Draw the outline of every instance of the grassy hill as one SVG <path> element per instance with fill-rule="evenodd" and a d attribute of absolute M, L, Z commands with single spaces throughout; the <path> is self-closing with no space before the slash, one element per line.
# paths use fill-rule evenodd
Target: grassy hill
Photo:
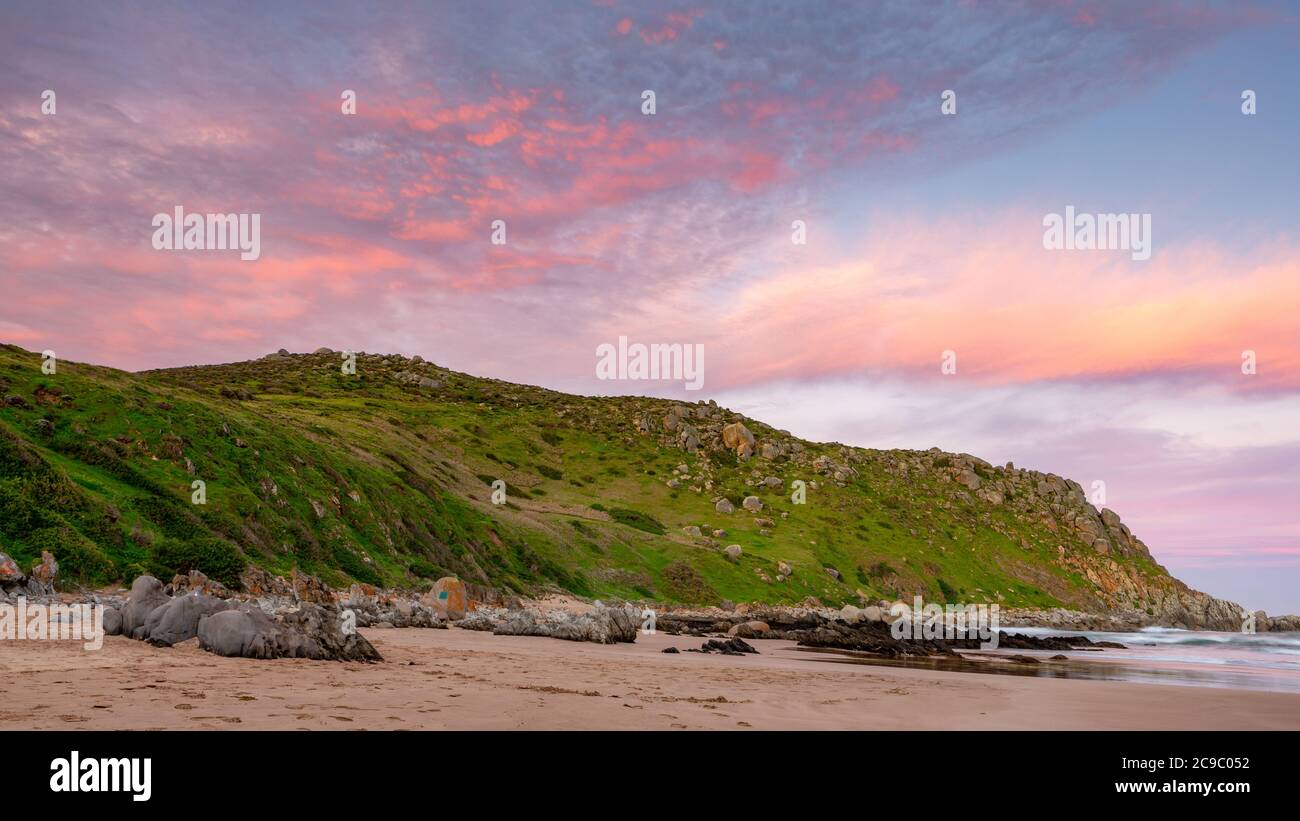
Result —
<path fill-rule="evenodd" d="M 934 601 L 1000 601 L 1006 606 L 1158 609 L 1167 597 L 1185 593 L 1112 512 L 1094 510 L 1073 481 L 932 450 L 870 450 L 807 442 L 709 403 L 691 405 L 640 397 L 588 398 L 460 374 L 411 358 L 360 354 L 355 374 L 342 374 L 338 353 L 276 354 L 254 361 L 136 373 L 61 361 L 55 375 L 42 374 L 39 354 L 0 345 L 0 547 L 27 568 L 47 548 L 59 559 L 66 580 L 95 584 L 150 572 L 163 577 L 195 567 L 233 586 L 247 562 L 284 575 L 295 567 L 338 585 L 354 580 L 411 587 L 443 575 L 530 595 L 557 589 L 583 595 L 698 603 L 733 601 L 796 602 L 812 595 L 829 604 L 920 594 Z M 721 429 L 737 421 L 753 434 L 753 455 L 725 446 Z M 491 482 L 506 481 L 508 504 L 491 504 Z M 790 500 L 794 480 L 807 482 L 805 505 Z M 192 503 L 194 481 L 205 483 L 206 504 Z M 741 507 L 751 494 L 764 505 L 756 514 Z M 717 512 L 721 497 L 733 503 L 735 513 Z M 733 543 L 743 550 L 738 560 L 723 553 Z"/>

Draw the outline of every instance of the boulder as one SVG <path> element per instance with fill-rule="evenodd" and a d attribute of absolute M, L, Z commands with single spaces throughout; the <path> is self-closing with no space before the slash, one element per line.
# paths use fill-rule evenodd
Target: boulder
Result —
<path fill-rule="evenodd" d="M 122 634 L 134 638 L 137 630 L 143 630 L 147 620 L 153 611 L 159 607 L 168 603 L 169 599 L 164 593 L 162 583 L 153 576 L 146 575 L 135 578 L 127 602 L 122 611 Z"/>
<path fill-rule="evenodd" d="M 978 490 L 982 483 L 980 477 L 972 470 L 964 470 L 957 476 L 957 481 L 972 490 Z"/>
<path fill-rule="evenodd" d="M 728 559 L 734 561 L 738 561 L 743 554 L 743 550 L 741 546 L 737 544 L 733 544 L 726 547 L 723 552 Z"/>
<path fill-rule="evenodd" d="M 267 659 L 288 657 L 346 661 L 378 661 L 382 658 L 369 641 L 356 632 L 344 632 L 344 620 L 338 607 L 304 603 L 297 609 L 282 615 L 279 623 L 251 604 L 201 617 L 197 628 L 200 649 L 222 656 Z"/>
<path fill-rule="evenodd" d="M 18 565 L 11 557 L 0 551 L 0 583 L 11 584 L 17 584 L 25 578 Z"/>
<path fill-rule="evenodd" d="M 444 619 L 453 620 L 464 619 L 467 611 L 468 597 L 465 584 L 457 578 L 451 577 L 442 577 L 435 583 L 430 593 L 432 606 L 437 614 Z"/>
<path fill-rule="evenodd" d="M 728 635 L 744 639 L 756 639 L 769 637 L 771 630 L 770 625 L 766 622 L 755 620 L 738 623 L 728 630 Z"/>
<path fill-rule="evenodd" d="M 724 498 L 717 501 L 715 505 L 715 511 L 719 513 L 728 514 L 734 513 L 735 507 L 733 503 L 727 499 Z"/>
<path fill-rule="evenodd" d="M 725 426 L 722 430 L 723 443 L 728 449 L 739 451 L 741 447 L 747 445 L 752 455 L 755 440 L 751 432 L 741 422 L 735 422 Z"/>
<path fill-rule="evenodd" d="M 571 641 L 585 641 L 606 644 L 625 642 L 634 642 L 640 623 L 640 612 L 628 605 L 617 607 L 609 607 L 598 604 L 594 610 L 588 613 L 574 614 L 563 611 L 554 611 L 541 618 L 526 610 L 508 612 L 495 626 L 493 632 L 497 635 L 541 636 Z"/>
<path fill-rule="evenodd" d="M 259 609 L 247 605 L 236 609 L 223 611 L 200 618 L 197 632 L 200 648 L 221 656 L 268 659 L 281 657 L 278 640 L 279 628 L 273 620 Z"/>
<path fill-rule="evenodd" d="M 120 635 L 122 632 L 122 614 L 119 608 L 112 606 L 105 606 L 103 609 L 103 628 L 106 635 Z"/>
<path fill-rule="evenodd" d="M 705 642 L 697 652 L 706 653 L 719 653 L 725 655 L 733 655 L 738 656 L 746 654 L 758 654 L 757 650 L 748 644 L 740 637 L 732 637 L 724 640 L 712 639 Z"/>
<path fill-rule="evenodd" d="M 150 644 L 167 647 L 188 640 L 197 636 L 199 622 L 202 617 L 229 609 L 229 603 L 219 598 L 196 592 L 170 599 L 167 604 L 155 609 L 147 622 L 148 633 L 146 637 Z"/>
<path fill-rule="evenodd" d="M 316 577 L 308 574 L 302 573 L 295 567 L 291 574 L 291 582 L 293 594 L 298 601 L 322 604 L 330 603 L 334 600 L 329 588 L 323 581 Z"/>
<path fill-rule="evenodd" d="M 243 591 L 254 597 L 274 596 L 288 596 L 292 590 L 290 584 L 281 576 L 272 576 L 265 570 L 252 564 L 248 564 L 240 576 L 240 585 Z"/>
<path fill-rule="evenodd" d="M 59 566 L 53 555 L 47 551 L 42 551 L 41 560 L 33 566 L 30 574 L 30 579 L 38 583 L 48 592 L 53 592 L 53 585 L 58 572 Z"/>
<path fill-rule="evenodd" d="M 763 508 L 763 504 L 759 498 L 751 495 L 744 498 L 742 505 L 745 510 L 754 513 L 760 512 Z"/>
<path fill-rule="evenodd" d="M 784 561 L 779 561 L 777 567 L 779 575 L 789 577 L 793 571 L 791 565 Z"/>

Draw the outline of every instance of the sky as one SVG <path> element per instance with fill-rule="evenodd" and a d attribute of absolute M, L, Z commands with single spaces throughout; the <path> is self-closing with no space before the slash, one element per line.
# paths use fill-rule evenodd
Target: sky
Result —
<path fill-rule="evenodd" d="M 129 370 L 252 359 L 279 348 L 414 353 L 460 371 L 581 393 L 708 398 L 805 438 L 879 448 L 941 448 L 1104 485 L 1106 506 L 1115 509 L 1164 566 L 1195 587 L 1270 612 L 1300 612 L 1300 217 L 1296 147 L 1300 140 L 1300 12 L 1283 2 L 699 2 L 254 3 L 65 3 L 42 0 L 0 6 L 0 341 Z M 260 258 L 242 261 L 237 251 L 155 249 L 153 218 L 179 206 L 189 213 L 260 214 Z M 704 389 L 688 392 L 684 380 L 599 380 L 596 349 L 619 341 L 704 346 Z M 1151 254 L 1044 247 L 1044 218 L 1070 206 L 1080 213 L 1151 215 Z M 1242 91 L 1254 91 L 1255 114 L 1243 113 Z"/>

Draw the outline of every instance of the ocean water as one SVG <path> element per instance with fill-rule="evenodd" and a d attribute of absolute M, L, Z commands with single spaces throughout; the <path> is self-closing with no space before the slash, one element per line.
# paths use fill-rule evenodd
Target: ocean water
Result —
<path fill-rule="evenodd" d="M 819 648 L 799 648 L 826 661 L 1006 675 L 1094 680 L 1116 680 L 1143 683 L 1300 693 L 1300 633 L 1269 633 L 1249 634 L 1152 628 L 1130 633 L 1055 630 L 1050 628 L 1004 627 L 1002 632 L 1039 636 L 1085 636 L 1092 640 L 1122 643 L 1125 649 L 1051 651 L 999 650 L 985 651 L 960 651 L 963 658 L 880 659 L 856 653 Z M 999 657 L 1012 655 L 1032 656 L 1040 660 L 1035 664 L 1001 662 Z M 1058 655 L 1067 656 L 1063 661 L 1051 658 Z"/>
<path fill-rule="evenodd" d="M 1300 692 L 1300 633 L 1255 633 L 1196 631 L 1167 628 L 1149 628 L 1130 633 L 1055 630 L 1048 628 L 1003 628 L 1004 632 L 1040 636 L 1085 636 L 1094 641 L 1118 642 L 1125 645 L 1125 649 L 1106 649 L 1102 652 L 1066 651 L 1070 661 L 1100 668 L 1095 675 L 1081 675 L 1088 678 L 1117 678 L 1125 680 L 1194 686 L 1228 687 L 1287 692 Z M 1035 651 L 1029 654 L 1039 657 L 1056 654 Z"/>

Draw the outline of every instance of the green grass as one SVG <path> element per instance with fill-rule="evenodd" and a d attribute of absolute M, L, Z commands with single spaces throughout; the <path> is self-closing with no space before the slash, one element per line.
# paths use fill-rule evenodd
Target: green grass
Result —
<path fill-rule="evenodd" d="M 1091 601 L 1092 583 L 1057 562 L 1058 532 L 1009 511 L 963 500 L 940 469 L 950 456 L 934 459 L 934 469 L 900 475 L 889 466 L 903 451 L 864 451 L 858 477 L 842 487 L 786 462 L 740 462 L 724 451 L 690 454 L 635 433 L 631 421 L 639 411 L 660 419 L 669 402 L 635 397 L 587 398 L 483 379 L 422 365 L 443 387 L 423 390 L 392 378 L 413 364 L 363 356 L 356 377 L 339 374 L 336 356 L 304 356 L 134 374 L 62 361 L 56 375 L 41 374 L 39 355 L 0 345 L 0 396 L 19 395 L 26 405 L 0 403 L 0 548 L 28 567 L 45 549 L 55 553 L 67 579 L 90 584 L 129 578 L 145 569 L 163 575 L 195 568 L 231 584 L 247 562 L 285 575 L 295 567 L 331 582 L 414 586 L 445 574 L 526 594 L 562 590 L 581 595 L 690 601 L 796 602 L 813 595 L 829 604 L 919 594 L 939 600 L 1001 596 L 1007 606 L 1050 606 Z M 678 463 L 697 473 L 705 457 L 713 464 L 713 490 L 666 487 Z M 748 494 L 759 496 L 773 526 L 767 534 L 738 503 Z M 681 534 L 690 525 L 727 531 L 714 545 L 697 543 Z M 1137 573 L 1160 581 L 1168 576 L 1148 558 L 1123 559 Z M 790 503 L 791 481 L 819 480 L 804 506 Z M 490 484 L 505 480 L 509 505 L 490 505 Z M 714 512 L 713 497 L 730 497 L 739 509 L 730 516 Z M 757 482 L 764 474 L 781 476 L 784 489 L 771 492 Z M 731 542 L 743 546 L 740 562 L 727 561 L 719 550 Z M 206 505 L 190 502 L 195 479 L 206 483 Z M 838 446 L 806 443 L 809 455 L 838 453 Z M 782 560 L 795 568 L 789 579 L 774 581 Z M 762 423 L 746 420 L 757 437 L 772 433 Z"/>

